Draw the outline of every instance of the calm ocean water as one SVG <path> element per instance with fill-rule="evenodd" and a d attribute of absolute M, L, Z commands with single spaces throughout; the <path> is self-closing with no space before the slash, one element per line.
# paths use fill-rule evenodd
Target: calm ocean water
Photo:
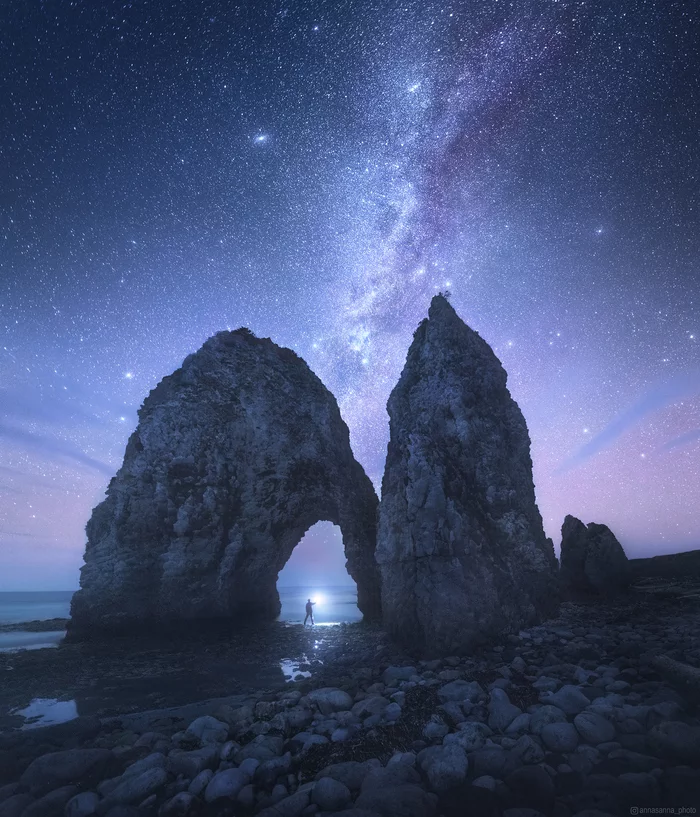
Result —
<path fill-rule="evenodd" d="M 363 617 L 357 606 L 357 591 L 355 586 L 319 586 L 317 587 L 278 587 L 282 607 L 280 615 L 280 620 L 296 623 L 302 623 L 305 616 L 305 605 L 308 598 L 317 603 L 313 606 L 315 623 L 324 624 L 358 621 Z"/>
<path fill-rule="evenodd" d="M 0 625 L 9 625 L 32 621 L 39 621 L 57 618 L 68 618 L 73 591 L 44 591 L 26 592 L 18 591 L 16 592 L 0 592 Z M 20 630 L 0 632 L 0 653 L 20 649 L 38 649 L 48 647 L 55 647 L 65 634 L 61 631 L 35 632 L 25 632 Z"/>
<path fill-rule="evenodd" d="M 51 591 L 21 592 L 0 592 L 0 625 L 31 621 L 45 620 L 55 618 L 68 618 L 73 591 Z"/>
<path fill-rule="evenodd" d="M 320 586 L 316 587 L 279 587 L 282 608 L 279 620 L 302 623 L 305 616 L 305 605 L 308 597 L 317 602 L 314 606 L 314 619 L 316 624 L 326 624 L 357 621 L 363 617 L 357 606 L 357 592 L 354 586 Z M 41 592 L 0 592 L 0 625 L 7 625 L 58 618 L 69 618 L 71 591 L 45 591 Z M 19 649 L 36 649 L 56 646 L 63 636 L 63 632 L 26 632 L 17 630 L 0 632 L 0 652 Z"/>

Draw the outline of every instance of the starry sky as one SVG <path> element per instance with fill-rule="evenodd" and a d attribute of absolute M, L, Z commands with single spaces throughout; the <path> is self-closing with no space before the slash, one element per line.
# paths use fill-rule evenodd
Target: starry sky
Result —
<path fill-rule="evenodd" d="M 450 291 L 455 310 L 496 350 L 530 429 L 538 505 L 556 546 L 565 514 L 610 525 L 631 557 L 700 547 L 700 17 L 697 4 L 665 0 L 486 0 L 476 3 L 423 0 L 263 0 L 241 3 L 221 1 L 6 0 L 0 50 L 0 590 L 75 588 L 84 545 L 84 525 L 120 462 L 140 404 L 150 389 L 214 332 L 243 325 L 298 352 L 338 398 L 356 456 L 379 489 L 388 437 L 387 398 L 400 373 L 413 332 L 437 291 Z M 297 571 L 324 569 L 330 579 L 343 573 L 337 528 L 313 528 L 293 557 Z"/>

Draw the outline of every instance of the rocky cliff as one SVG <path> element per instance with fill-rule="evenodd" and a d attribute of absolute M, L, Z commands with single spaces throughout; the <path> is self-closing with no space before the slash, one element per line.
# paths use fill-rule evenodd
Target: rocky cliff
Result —
<path fill-rule="evenodd" d="M 586 526 L 577 518 L 567 514 L 562 527 L 561 558 L 561 576 L 562 588 L 570 592 L 609 595 L 622 591 L 629 585 L 632 575 L 626 554 L 617 539 L 606 525 L 591 523 Z"/>
<path fill-rule="evenodd" d="M 506 373 L 488 344 L 464 323 L 443 296 L 434 297 L 427 318 L 417 329 L 401 376 L 389 399 L 390 435 L 380 508 L 377 553 L 382 579 L 382 602 L 385 625 L 394 636 L 424 653 L 461 653 L 503 631 L 515 631 L 554 610 L 557 603 L 557 565 L 551 541 L 546 539 L 534 494 L 529 434 L 523 417 L 506 386 Z"/>
<path fill-rule="evenodd" d="M 110 483 L 105 500 L 96 507 L 87 526 L 87 545 L 80 589 L 73 598 L 69 638 L 80 639 L 102 632 L 165 625 L 188 619 L 226 619 L 254 616 L 274 617 L 279 611 L 276 577 L 305 531 L 319 520 L 329 520 L 341 527 L 349 572 L 357 583 L 359 608 L 368 616 L 379 615 L 379 576 L 374 558 L 377 499 L 370 481 L 351 453 L 348 431 L 333 396 L 297 355 L 243 329 L 216 334 L 150 393 L 139 412 L 139 424 L 128 443 L 122 467 Z"/>

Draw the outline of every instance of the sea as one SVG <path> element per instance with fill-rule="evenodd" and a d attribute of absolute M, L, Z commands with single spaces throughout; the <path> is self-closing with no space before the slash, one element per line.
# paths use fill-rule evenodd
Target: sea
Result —
<path fill-rule="evenodd" d="M 57 646 L 64 635 L 63 631 L 32 632 L 12 629 L 12 625 L 58 618 L 70 618 L 70 603 L 73 591 L 19 591 L 0 593 L 0 653 L 22 649 L 37 649 Z M 345 622 L 359 621 L 363 616 L 357 606 L 357 591 L 354 585 L 302 587 L 283 586 L 278 588 L 281 603 L 279 620 L 295 624 L 304 622 L 307 598 L 314 601 L 314 623 L 321 626 Z"/>
<path fill-rule="evenodd" d="M 358 621 L 362 619 L 362 614 L 357 606 L 357 590 L 355 585 L 346 585 L 303 587 L 283 586 L 278 588 L 281 604 L 281 612 L 278 620 L 294 623 L 303 623 L 305 616 L 305 605 L 309 599 L 314 602 L 313 609 L 314 623 L 318 625 L 328 625 L 338 623 Z"/>

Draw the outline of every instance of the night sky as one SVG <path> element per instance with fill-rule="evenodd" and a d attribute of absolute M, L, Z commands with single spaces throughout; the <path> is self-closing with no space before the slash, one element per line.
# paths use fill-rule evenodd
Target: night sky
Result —
<path fill-rule="evenodd" d="M 538 504 L 555 545 L 566 513 L 610 525 L 631 557 L 700 547 L 700 27 L 697 3 L 670 0 L 615 2 L 463 2 L 330 0 L 326 2 L 145 2 L 8 0 L 3 5 L 0 39 L 0 579 L 0 588 L 75 588 L 84 545 L 84 525 L 121 461 L 140 403 L 151 388 L 216 331 L 243 325 L 298 352 L 337 397 L 357 456 L 379 489 L 388 437 L 387 397 L 400 373 L 412 335 L 437 290 L 450 290 L 456 311 L 491 344 L 508 372 L 510 389 L 529 423 Z M 299 556 L 298 566 L 315 564 L 327 545 L 336 549 L 323 563 L 342 571 L 338 540 L 326 526 Z"/>

